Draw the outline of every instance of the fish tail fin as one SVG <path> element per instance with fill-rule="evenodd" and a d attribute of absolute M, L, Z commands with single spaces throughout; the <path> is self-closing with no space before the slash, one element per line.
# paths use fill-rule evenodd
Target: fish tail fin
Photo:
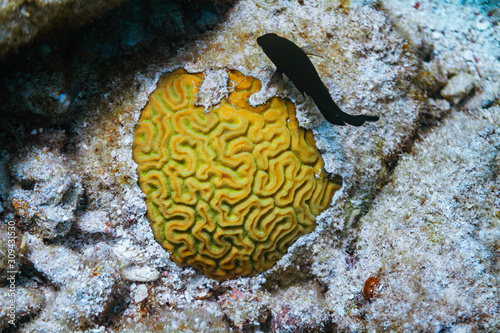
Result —
<path fill-rule="evenodd" d="M 347 123 L 353 126 L 359 126 L 363 125 L 366 121 L 369 121 L 373 122 L 379 120 L 379 116 L 364 115 L 360 115 L 354 116 L 344 113 L 345 114 L 340 116 Z"/>
<path fill-rule="evenodd" d="M 378 120 L 379 118 L 378 116 L 368 115 L 351 115 L 342 111 L 333 101 L 334 110 L 337 112 L 338 118 L 339 118 L 347 124 L 354 126 L 359 126 L 363 125 L 366 121 L 371 121 L 373 122 Z"/>
<path fill-rule="evenodd" d="M 322 102 L 316 103 L 319 109 L 327 121 L 333 124 L 342 126 L 348 124 L 354 126 L 359 126 L 363 125 L 367 121 L 376 121 L 380 118 L 378 116 L 366 115 L 351 115 L 344 112 L 339 108 L 333 100 L 328 103 L 323 104 Z"/>

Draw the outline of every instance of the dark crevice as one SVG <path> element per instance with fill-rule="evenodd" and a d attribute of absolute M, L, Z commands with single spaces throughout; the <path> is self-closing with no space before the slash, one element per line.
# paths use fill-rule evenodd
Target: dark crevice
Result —
<path fill-rule="evenodd" d="M 22 189 L 26 191 L 30 191 L 34 190 L 35 186 L 37 182 L 35 180 L 31 179 L 25 179 L 21 180 L 19 185 L 20 185 Z"/>
<path fill-rule="evenodd" d="M 18 317 L 16 315 L 15 321 L 15 325 L 10 325 L 10 324 L 3 328 L 2 333 L 10 333 L 19 332 L 19 330 L 22 326 L 31 321 L 36 319 L 39 315 L 42 310 L 34 312 Z"/>
<path fill-rule="evenodd" d="M 304 258 L 310 258 L 310 252 L 307 245 L 301 248 L 295 248 L 295 252 L 293 258 L 290 258 L 290 264 L 285 267 L 273 268 L 281 270 L 278 272 L 273 272 L 266 277 L 266 282 L 262 285 L 262 289 L 269 291 L 271 293 L 278 289 L 286 289 L 298 284 L 300 285 L 305 281 L 315 281 L 315 277 L 311 269 L 313 260 Z"/>
<path fill-rule="evenodd" d="M 473 89 L 456 105 L 457 109 L 463 109 L 464 106 L 478 93 L 477 89 Z M 484 106 L 484 108 L 487 108 L 489 106 Z M 491 103 L 492 104 L 494 103 L 494 99 Z"/>
<path fill-rule="evenodd" d="M 51 239 L 44 239 L 44 245 L 58 245 L 63 246 L 67 248 L 76 252 L 79 252 L 85 248 L 103 242 L 109 243 L 114 241 L 114 237 L 112 235 L 100 232 L 96 233 L 88 233 L 80 231 L 73 223 L 70 230 L 67 234 L 55 237 Z"/>
<path fill-rule="evenodd" d="M 205 300 L 215 302 L 219 301 L 219 298 L 224 295 L 228 291 L 232 289 L 229 287 L 224 287 L 219 284 L 212 290 L 211 291 L 211 295 Z"/>
<path fill-rule="evenodd" d="M 117 288 L 116 292 L 110 297 L 112 300 L 104 312 L 100 314 L 99 318 L 97 319 L 96 324 L 104 326 L 111 328 L 117 327 L 123 319 L 122 317 L 123 313 L 128 307 L 130 305 L 130 301 L 129 297 L 130 291 L 122 285 L 120 288 Z"/>
<path fill-rule="evenodd" d="M 0 88 L 4 93 L 0 95 L 0 116 L 8 121 L 0 122 L 0 139 L 3 143 L 3 149 L 17 150 L 19 144 L 32 137 L 32 131 L 41 128 L 65 129 L 69 139 L 77 133 L 72 132 L 73 125 L 102 102 L 106 93 L 134 87 L 133 74 L 139 72 L 148 72 L 150 64 L 174 55 L 179 48 L 220 23 L 235 1 L 188 1 L 132 0 L 124 5 L 89 23 L 81 28 L 61 29 L 40 35 L 31 43 L 20 47 L 17 52 L 13 52 L 0 63 Z M 107 101 L 112 101 L 112 97 L 106 97 Z"/>
<path fill-rule="evenodd" d="M 84 189 L 78 201 L 76 210 L 78 211 L 76 212 L 83 212 L 87 210 L 89 208 L 90 200 L 88 192 L 86 189 Z"/>
<path fill-rule="evenodd" d="M 272 332 L 272 322 L 273 316 L 271 310 L 267 309 L 265 312 L 268 314 L 263 322 L 260 322 L 260 326 L 259 328 L 261 332 L 265 333 Z"/>
<path fill-rule="evenodd" d="M 36 269 L 33 263 L 29 261 L 23 261 L 19 268 L 19 272 L 20 276 L 18 278 L 19 285 L 24 284 L 28 284 L 31 282 L 37 285 L 49 286 L 55 290 L 59 290 L 59 287 L 51 282 L 49 278 L 44 274 Z"/>

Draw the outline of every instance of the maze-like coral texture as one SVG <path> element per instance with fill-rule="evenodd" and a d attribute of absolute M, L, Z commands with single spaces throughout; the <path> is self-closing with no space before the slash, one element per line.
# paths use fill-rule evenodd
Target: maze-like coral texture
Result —
<path fill-rule="evenodd" d="M 294 105 L 288 100 L 273 98 L 263 105 L 252 108 L 248 103 L 249 96 L 260 90 L 261 84 L 258 79 L 246 77 L 237 71 L 228 70 L 231 93 L 217 105 L 206 112 L 195 104 L 196 95 L 203 79 L 203 74 L 190 74 L 181 68 L 162 77 L 143 112 L 135 130 L 133 156 L 138 166 L 139 184 L 146 196 L 147 212 L 156 240 L 171 253 L 171 258 L 180 265 L 190 265 L 214 279 L 221 280 L 247 275 L 254 275 L 271 267 L 286 253 L 288 247 L 300 236 L 315 229 L 315 217 L 330 204 L 333 194 L 341 185 L 327 179 L 323 170 L 323 162 L 316 149 L 312 133 L 298 127 Z"/>

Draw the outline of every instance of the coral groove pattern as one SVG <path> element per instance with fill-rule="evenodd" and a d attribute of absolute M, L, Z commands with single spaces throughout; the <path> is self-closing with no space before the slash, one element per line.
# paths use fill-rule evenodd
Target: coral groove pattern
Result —
<path fill-rule="evenodd" d="M 135 130 L 133 157 L 138 165 L 139 185 L 146 196 L 147 212 L 156 240 L 171 253 L 171 258 L 180 265 L 189 265 L 219 281 L 246 275 L 254 275 L 270 268 L 285 254 L 289 246 L 300 236 L 314 230 L 316 216 L 330 204 L 333 194 L 342 185 L 327 179 L 323 169 L 323 162 L 317 151 L 312 133 L 299 127 L 295 115 L 295 108 L 291 102 L 276 97 L 257 107 L 250 107 L 248 97 L 262 88 L 260 80 L 245 76 L 238 71 L 228 70 L 230 94 L 217 105 L 205 112 L 204 108 L 195 105 L 196 96 L 203 79 L 203 73 L 191 74 L 181 68 L 162 77 L 143 111 Z"/>

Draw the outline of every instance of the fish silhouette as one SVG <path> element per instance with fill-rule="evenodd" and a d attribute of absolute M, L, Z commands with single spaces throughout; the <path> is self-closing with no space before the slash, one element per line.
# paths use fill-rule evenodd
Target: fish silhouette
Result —
<path fill-rule="evenodd" d="M 307 55 L 302 49 L 292 42 L 273 33 L 269 33 L 257 38 L 257 42 L 277 68 L 276 74 L 282 77 L 282 73 L 286 75 L 303 95 L 306 94 L 312 98 L 327 121 L 333 124 L 340 125 L 349 124 L 355 126 L 360 126 L 366 121 L 377 121 L 380 117 L 374 116 L 358 115 L 354 116 L 346 113 L 341 110 L 332 99 L 328 90 L 321 80 L 314 66 Z"/>

